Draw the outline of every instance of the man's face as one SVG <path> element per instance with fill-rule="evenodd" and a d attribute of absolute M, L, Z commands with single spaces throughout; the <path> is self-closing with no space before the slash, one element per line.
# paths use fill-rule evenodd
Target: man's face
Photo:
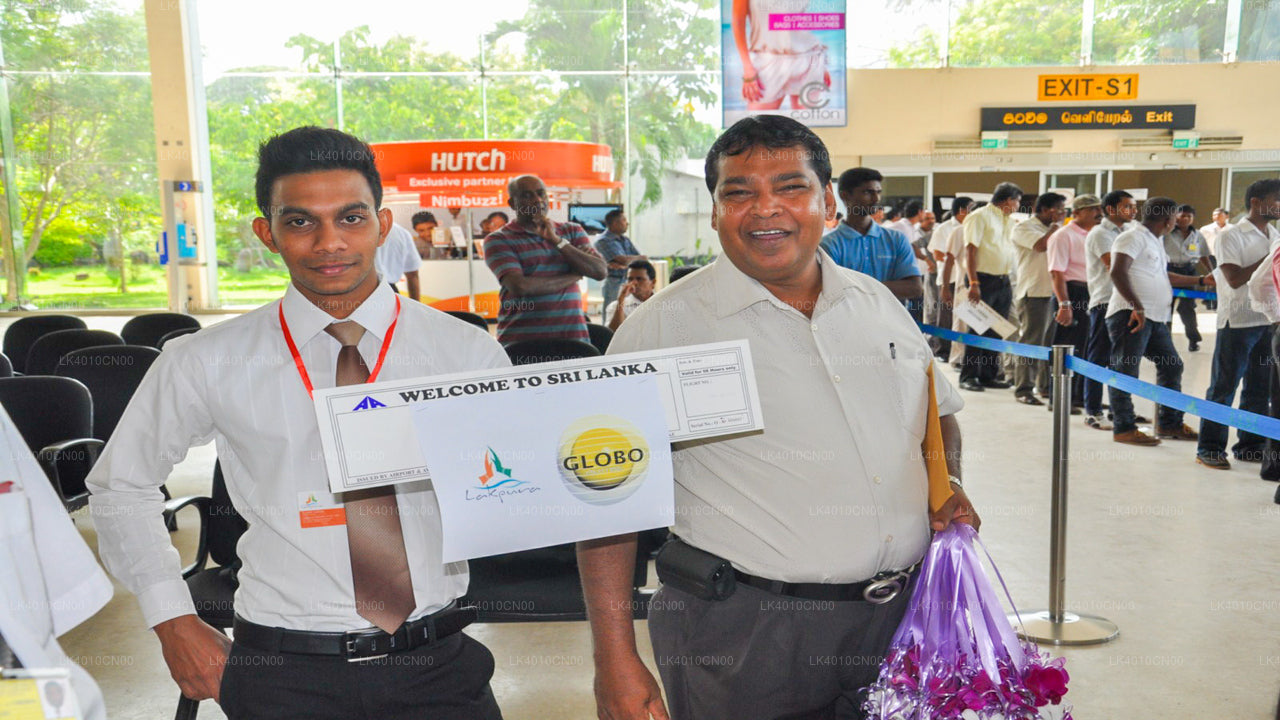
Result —
<path fill-rule="evenodd" d="M 516 213 L 517 218 L 529 223 L 537 223 L 546 217 L 548 210 L 548 197 L 545 185 L 539 178 L 528 176 L 518 180 L 513 187 L 511 195 L 508 199 L 508 205 Z"/>
<path fill-rule="evenodd" d="M 924 212 L 921 217 L 919 224 L 919 229 L 923 232 L 927 232 L 933 229 L 936 222 L 936 218 L 932 212 Z"/>
<path fill-rule="evenodd" d="M 1061 222 L 1065 216 L 1065 204 L 1058 204 L 1042 210 L 1038 215 L 1039 220 L 1046 225 L 1050 225 Z"/>
<path fill-rule="evenodd" d="M 971 209 L 967 208 L 963 208 L 955 212 L 954 215 L 955 220 L 959 223 L 962 223 L 969 213 Z"/>
<path fill-rule="evenodd" d="M 1280 219 L 1280 192 L 1258 199 L 1251 200 L 1251 211 L 1255 206 L 1257 209 L 1257 214 L 1269 221 Z"/>
<path fill-rule="evenodd" d="M 431 244 L 433 239 L 432 235 L 434 230 L 438 224 L 431 222 L 423 222 L 414 226 L 415 233 L 422 242 L 427 244 Z"/>
<path fill-rule="evenodd" d="M 880 204 L 882 193 L 882 182 L 872 180 L 858 185 L 846 192 L 841 191 L 840 196 L 847 209 L 850 216 L 871 216 L 878 222 L 883 220 L 884 208 Z"/>
<path fill-rule="evenodd" d="M 1100 220 L 1102 212 L 1102 208 L 1098 206 L 1094 206 L 1075 210 L 1073 216 L 1075 222 L 1081 227 L 1087 229 L 1097 225 Z"/>
<path fill-rule="evenodd" d="M 352 301 L 347 314 L 374 289 L 378 281 L 374 266 L 375 251 L 383 242 L 392 222 L 390 210 L 376 210 L 371 188 L 363 175 L 355 170 L 327 170 L 279 177 L 272 187 L 269 218 L 255 218 L 253 225 L 255 233 L 268 249 L 281 255 L 294 285 L 314 304 L 336 308 L 345 298 Z"/>
<path fill-rule="evenodd" d="M 1019 207 L 1021 200 L 1021 196 L 1015 196 L 998 203 L 994 203 L 1006 216 L 1012 214 Z"/>
<path fill-rule="evenodd" d="M 1131 197 L 1121 198 L 1120 202 L 1115 208 L 1114 215 L 1121 221 L 1116 224 L 1122 224 L 1130 222 L 1137 216 L 1138 206 L 1135 200 Z"/>
<path fill-rule="evenodd" d="M 632 286 L 632 292 L 639 300 L 644 301 L 649 299 L 654 293 L 654 281 L 649 278 L 647 271 L 640 268 L 632 268 L 628 270 L 627 279 L 627 283 Z"/>
<path fill-rule="evenodd" d="M 625 213 L 623 213 L 614 218 L 614 220 L 608 224 L 608 230 L 615 234 L 623 234 L 629 229 L 629 223 Z"/>
<path fill-rule="evenodd" d="M 1175 224 L 1178 229 L 1184 231 L 1188 230 L 1192 225 L 1194 221 L 1194 214 L 1187 212 L 1180 212 L 1175 215 Z"/>
<path fill-rule="evenodd" d="M 718 232 L 724 252 L 739 270 L 766 285 L 804 282 L 806 274 L 815 270 L 815 253 L 822 236 L 824 221 L 836 213 L 836 200 L 829 184 L 823 186 L 808 161 L 805 150 L 800 146 L 778 149 L 754 147 L 745 152 L 719 158 L 719 178 L 714 194 L 712 225 Z"/>
<path fill-rule="evenodd" d="M 1215 210 L 1212 215 L 1213 220 L 1220 228 L 1226 225 L 1228 218 L 1227 213 L 1220 210 Z"/>

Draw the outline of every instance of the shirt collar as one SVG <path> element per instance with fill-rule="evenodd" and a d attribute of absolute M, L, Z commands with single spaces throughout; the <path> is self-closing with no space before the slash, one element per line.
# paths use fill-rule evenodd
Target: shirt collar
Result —
<path fill-rule="evenodd" d="M 1270 242 L 1280 237 L 1280 233 L 1270 222 L 1265 225 L 1265 230 L 1260 230 L 1246 217 L 1239 221 L 1237 224 L 1243 232 L 1261 235 Z"/>
<path fill-rule="evenodd" d="M 739 270 L 726 255 L 722 254 L 712 264 L 712 269 L 717 307 L 717 317 L 722 320 L 760 302 L 768 302 L 783 310 L 794 309 L 773 295 L 762 283 Z M 852 291 L 867 291 L 859 286 L 847 275 L 840 272 L 838 266 L 820 246 L 815 254 L 822 277 L 822 287 L 815 311 L 830 304 Z"/>
<path fill-rule="evenodd" d="M 1104 217 L 1101 224 L 1108 229 L 1116 233 L 1120 232 L 1128 228 L 1133 223 L 1127 223 L 1123 226 L 1118 225 L 1109 219 L 1111 218 Z"/>
<path fill-rule="evenodd" d="M 339 321 L 315 305 L 290 283 L 281 301 L 285 318 L 295 345 L 302 347 L 332 323 Z M 379 282 L 373 293 L 345 319 L 357 322 L 381 342 L 384 338 L 395 314 L 396 295 L 385 282 Z"/>
<path fill-rule="evenodd" d="M 873 220 L 870 225 L 868 232 L 865 234 L 860 233 L 848 223 L 842 220 L 839 227 L 836 229 L 841 230 L 855 238 L 873 238 L 883 236 L 887 227 L 881 225 Z"/>

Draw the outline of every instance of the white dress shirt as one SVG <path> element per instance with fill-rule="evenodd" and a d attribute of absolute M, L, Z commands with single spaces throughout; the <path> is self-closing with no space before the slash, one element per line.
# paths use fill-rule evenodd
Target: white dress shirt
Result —
<path fill-rule="evenodd" d="M 1271 325 L 1280 322 L 1280 300 L 1274 278 L 1273 259 L 1277 251 L 1280 251 L 1280 238 L 1276 238 L 1271 244 L 1266 255 L 1267 259 L 1262 262 L 1251 276 L 1247 284 L 1248 298 L 1250 307 L 1264 316 Z"/>
<path fill-rule="evenodd" d="M 875 279 L 840 267 L 820 250 L 823 287 L 811 319 L 780 300 L 722 255 L 709 267 L 666 288 L 635 311 L 612 338 L 610 354 L 747 338 L 755 368 L 765 428 L 762 432 L 675 445 L 674 457 L 676 514 L 675 532 L 693 545 L 727 559 L 747 573 L 789 582 L 851 582 L 864 580 L 883 570 L 906 568 L 920 559 L 929 541 L 926 473 L 921 457 L 927 398 L 926 370 L 933 361 L 929 347 L 901 303 Z M 942 373 L 934 370 L 940 411 L 945 416 L 956 412 L 964 405 Z"/>
<path fill-rule="evenodd" d="M 375 256 L 375 267 L 380 278 L 387 283 L 396 283 L 408 272 L 418 271 L 422 262 L 412 235 L 409 230 L 393 223 L 391 228 L 383 245 L 377 248 Z"/>
<path fill-rule="evenodd" d="M 1260 230 L 1246 218 L 1233 225 L 1229 225 L 1219 236 L 1216 256 L 1220 265 L 1230 264 L 1245 268 L 1264 258 L 1273 241 L 1280 235 L 1271 224 L 1266 224 L 1266 233 Z M 1270 324 L 1265 316 L 1251 307 L 1247 287 L 1231 288 L 1220 267 L 1214 272 L 1219 304 L 1217 314 L 1217 327 L 1245 328 Z"/>
<path fill-rule="evenodd" d="M 1034 247 L 1035 243 L 1048 232 L 1049 228 L 1037 217 L 1033 216 L 1015 225 L 1010 235 L 1017 257 L 1017 277 L 1013 295 L 1014 301 L 1026 297 L 1044 298 L 1053 295 L 1052 279 L 1049 273 L 1046 242 L 1046 250 L 1036 251 Z"/>
<path fill-rule="evenodd" d="M 1130 285 L 1139 302 L 1143 305 L 1144 313 L 1148 321 L 1167 322 L 1171 320 L 1172 288 L 1167 271 L 1168 259 L 1162 239 L 1155 236 L 1146 226 L 1132 221 L 1116 238 L 1111 250 L 1113 268 L 1116 254 L 1124 254 L 1133 259 L 1128 271 Z M 1133 309 L 1133 305 L 1113 288 L 1107 312 L 1108 317 L 1121 311 Z"/>
<path fill-rule="evenodd" d="M 343 631 L 370 627 L 356 612 L 346 529 L 343 525 L 301 528 L 299 503 L 312 493 L 323 502 L 332 502 L 314 408 L 284 340 L 277 310 L 280 306 L 315 389 L 333 387 L 340 343 L 323 330 L 334 320 L 290 285 L 283 299 L 169 344 L 145 377 L 88 481 L 104 565 L 138 598 L 148 627 L 194 611 L 189 592 L 180 575 L 179 558 L 162 523 L 160 486 L 190 447 L 215 439 L 230 499 L 249 527 L 237 546 L 242 563 L 234 610 L 244 619 L 263 625 L 314 631 Z M 392 343 L 377 379 L 390 380 L 508 366 L 507 355 L 488 333 L 416 302 L 403 301 Z M 442 563 L 438 504 L 429 481 L 396 485 L 416 604 L 411 619 L 438 610 L 465 591 L 468 580 L 466 563 Z M 381 282 L 372 295 L 348 317 L 367 329 L 357 348 L 372 371 L 393 316 L 397 296 Z"/>
<path fill-rule="evenodd" d="M 1217 249 L 1217 241 L 1223 231 L 1230 226 L 1230 222 L 1220 227 L 1216 222 L 1212 222 L 1200 228 L 1200 234 L 1204 237 L 1210 253 L 1216 257 Z"/>
<path fill-rule="evenodd" d="M 948 252 L 948 245 L 952 235 L 961 225 L 954 217 L 939 224 L 935 229 L 930 239 L 927 249 L 928 253 L 940 252 L 944 253 Z M 941 286 L 948 282 L 955 282 L 943 277 L 942 271 L 945 260 L 938 262 L 937 285 Z M 953 264 L 952 273 L 954 277 L 959 277 Z"/>
<path fill-rule="evenodd" d="M 0 406 L 0 633 L 25 668 L 68 668 L 82 714 L 88 720 L 103 720 L 107 717 L 100 692 L 88 673 L 69 658 L 55 639 L 91 617 L 112 598 L 114 588 L 72 522 L 57 495 L 5 410 Z"/>
<path fill-rule="evenodd" d="M 1088 309 L 1109 303 L 1113 290 L 1108 267 L 1101 260 L 1102 255 L 1109 254 L 1116 238 L 1123 229 L 1107 218 L 1103 218 L 1100 223 L 1092 228 L 1086 237 L 1085 243 L 1087 276 L 1087 283 L 1090 294 Z"/>

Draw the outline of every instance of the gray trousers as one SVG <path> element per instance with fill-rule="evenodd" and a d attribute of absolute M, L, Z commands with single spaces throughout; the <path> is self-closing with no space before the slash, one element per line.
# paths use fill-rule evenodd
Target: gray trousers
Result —
<path fill-rule="evenodd" d="M 1021 343 L 1046 347 L 1052 344 L 1054 329 L 1052 297 L 1033 297 L 1025 296 L 1015 301 L 1015 312 Z M 1015 361 L 1014 376 L 1014 390 L 1016 395 L 1029 395 L 1038 390 L 1043 395 L 1048 396 L 1051 390 L 1050 372 L 1048 362 L 1018 356 Z"/>
<path fill-rule="evenodd" d="M 906 610 L 911 586 L 887 604 L 806 600 L 782 596 L 740 584 L 733 595 L 725 601 L 705 601 L 665 585 L 654 597 L 647 624 L 672 720 L 703 720 L 714 718 L 765 720 L 834 718 L 862 720 L 863 689 L 877 679 L 883 656 Z"/>

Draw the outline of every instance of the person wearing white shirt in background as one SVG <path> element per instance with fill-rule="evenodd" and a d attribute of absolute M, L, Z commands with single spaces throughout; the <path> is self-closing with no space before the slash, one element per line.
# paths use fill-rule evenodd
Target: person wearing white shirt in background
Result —
<path fill-rule="evenodd" d="M 92 677 L 64 653 L 56 638 L 87 620 L 112 598 L 113 587 L 73 523 L 46 476 L 4 408 L 0 406 L 0 667 L 37 671 L 43 669 L 67 669 L 80 711 L 84 720 L 106 720 L 107 715 L 101 694 Z M 18 664 L 7 658 L 6 645 Z M 0 684 L 20 682 L 15 680 L 0 680 Z"/>
<path fill-rule="evenodd" d="M 1112 349 L 1109 369 L 1138 378 L 1140 360 L 1145 357 L 1155 363 L 1158 386 L 1180 392 L 1183 363 L 1173 344 L 1169 323 L 1172 313 L 1172 287 L 1201 287 L 1205 281 L 1203 277 L 1176 274 L 1167 271 L 1168 258 L 1161 238 L 1173 227 L 1178 204 L 1170 198 L 1158 197 L 1146 200 L 1142 208 L 1139 222 L 1133 223 L 1118 235 L 1111 249 L 1111 276 L 1113 287 L 1106 321 Z M 1183 422 L 1183 411 L 1160 405 L 1155 438 L 1138 430 L 1131 395 L 1112 386 L 1110 395 L 1113 417 L 1113 441 L 1146 446 L 1160 444 L 1160 437 L 1184 440 L 1195 440 L 1198 434 Z"/>
<path fill-rule="evenodd" d="M 934 316 L 927 320 L 936 327 L 949 328 L 952 322 L 953 283 L 956 276 L 954 265 L 948 266 L 948 244 L 952 235 L 960 226 L 973 200 L 967 197 L 957 197 L 953 201 L 946 219 L 934 229 L 926 250 L 933 258 L 939 270 L 936 275 L 938 301 Z M 939 359 L 945 360 L 950 354 L 951 341 L 931 336 L 930 343 Z"/>
<path fill-rule="evenodd" d="M 920 224 L 924 216 L 923 202 L 917 199 L 912 199 L 903 205 L 900 216 L 885 224 L 886 228 L 893 229 L 903 234 L 911 248 L 923 281 L 923 297 L 908 300 L 907 305 L 909 311 L 918 322 L 928 316 L 927 311 L 931 304 L 930 299 L 934 291 L 930 279 L 937 271 L 936 263 L 920 246 L 921 229 Z"/>
<path fill-rule="evenodd" d="M 311 389 L 510 366 L 506 354 L 488 333 L 421 304 L 402 300 L 377 278 L 373 256 L 392 225 L 391 212 L 381 206 L 381 183 L 371 150 L 363 141 L 336 130 L 302 126 L 271 139 L 259 148 L 255 234 L 288 266 L 291 282 L 281 300 L 171 342 L 144 378 L 87 482 L 102 562 L 138 599 L 146 626 L 154 629 L 172 675 L 186 697 L 217 700 L 228 718 L 501 718 L 489 681 L 494 667 L 492 653 L 460 631 L 475 615 L 454 605 L 469 583 L 466 562 L 444 563 L 438 503 L 426 481 L 331 495 Z M 241 566 L 235 596 L 234 642 L 199 619 L 162 517 L 161 485 L 189 448 L 215 439 L 229 498 L 249 526 L 237 545 Z M 318 522 L 304 522 L 303 502 L 344 509 Z"/>
<path fill-rule="evenodd" d="M 1015 270 L 1013 245 L 1009 237 L 1013 226 L 1011 216 L 1021 204 L 1022 191 L 1015 183 L 1003 182 L 996 185 L 990 204 L 973 212 L 964 222 L 965 262 L 968 282 L 967 297 L 972 304 L 982 300 L 999 316 L 1008 316 L 1013 298 L 1010 274 Z M 970 391 L 983 391 L 987 388 L 1004 389 L 1012 386 L 1010 382 L 998 379 L 1001 362 L 999 352 L 969 346 L 966 350 L 960 377 L 960 387 Z M 990 329 L 984 335 L 999 340 L 999 334 Z"/>
<path fill-rule="evenodd" d="M 987 205 L 987 201 L 972 201 L 963 214 L 960 226 L 953 231 L 947 241 L 946 252 L 947 256 L 942 274 L 952 279 L 952 285 L 949 291 L 945 286 L 942 291 L 950 307 L 954 310 L 955 294 L 965 288 L 963 284 L 968 274 L 966 266 L 968 255 L 965 249 L 965 223 L 972 214 Z M 962 367 L 963 359 L 966 347 L 964 343 L 956 342 L 951 344 L 951 349 L 948 359 L 949 364 L 958 369 Z M 957 332 L 968 333 L 968 325 L 953 311 L 951 329 Z"/>
<path fill-rule="evenodd" d="M 1280 417 L 1280 293 L 1277 289 L 1275 270 L 1276 257 L 1280 257 L 1280 236 L 1271 242 L 1265 259 L 1252 274 L 1247 284 L 1250 307 L 1265 316 L 1269 324 L 1268 341 L 1270 349 L 1269 393 L 1270 417 Z M 1280 440 L 1268 437 L 1265 443 L 1262 464 L 1259 472 L 1261 479 L 1269 481 L 1280 481 Z"/>
<path fill-rule="evenodd" d="M 1229 222 L 1229 212 L 1224 208 L 1216 208 L 1211 214 L 1212 222 L 1203 226 L 1199 230 L 1204 237 L 1211 256 L 1216 256 L 1217 250 L 1217 242 L 1222 232 L 1226 230 Z"/>
<path fill-rule="evenodd" d="M 399 293 L 397 283 L 401 276 L 405 277 L 408 297 L 416 301 L 420 301 L 420 288 L 419 271 L 422 261 L 413 239 L 413 235 L 406 229 L 393 223 L 385 241 L 382 246 L 378 247 L 375 256 L 375 265 L 380 277 Z"/>
<path fill-rule="evenodd" d="M 1086 345 L 1086 360 L 1101 367 L 1106 367 L 1110 364 L 1111 345 L 1106 320 L 1108 306 L 1113 289 L 1110 277 L 1112 246 L 1116 237 L 1136 217 L 1137 205 L 1130 193 L 1122 190 L 1113 190 L 1102 197 L 1103 219 L 1088 232 L 1085 241 L 1087 284 L 1089 292 L 1089 313 L 1090 333 Z M 1087 426 L 1102 430 L 1112 430 L 1112 423 L 1102 412 L 1103 384 L 1087 378 L 1084 385 L 1085 421 Z"/>
<path fill-rule="evenodd" d="M 606 309 L 604 314 L 609 329 L 615 331 L 632 312 L 653 295 L 656 278 L 656 270 L 648 260 L 640 259 L 631 261 L 628 267 L 628 273 L 616 299 Z"/>
<path fill-rule="evenodd" d="M 1270 223 L 1280 218 L 1280 178 L 1254 181 L 1246 190 L 1245 202 L 1249 209 L 1247 217 L 1225 230 L 1218 238 L 1218 268 L 1216 272 L 1219 304 L 1217 333 L 1207 400 L 1230 406 L 1240 386 L 1240 409 L 1265 415 L 1269 412 L 1269 383 L 1268 360 L 1270 356 L 1269 323 L 1266 316 L 1250 307 L 1247 284 L 1254 272 L 1269 261 L 1268 250 L 1279 234 Z M 1230 469 L 1230 463 L 1226 455 L 1229 427 L 1203 418 L 1196 458 L 1200 464 L 1213 469 Z M 1261 463 L 1266 438 L 1242 429 L 1237 429 L 1237 441 L 1231 449 L 1236 460 Z"/>
<path fill-rule="evenodd" d="M 1015 225 L 1010 236 L 1017 256 L 1017 278 L 1013 295 L 1015 312 L 1022 342 L 1034 346 L 1047 346 L 1051 344 L 1055 327 L 1051 305 L 1053 286 L 1046 255 L 1049 239 L 1060 228 L 1065 212 L 1065 196 L 1047 191 L 1036 199 L 1033 216 Z M 1044 405 L 1035 392 L 1046 398 L 1050 396 L 1051 386 L 1048 362 L 1019 356 L 1015 360 L 1014 385 L 1015 399 L 1022 404 L 1037 406 Z"/>

